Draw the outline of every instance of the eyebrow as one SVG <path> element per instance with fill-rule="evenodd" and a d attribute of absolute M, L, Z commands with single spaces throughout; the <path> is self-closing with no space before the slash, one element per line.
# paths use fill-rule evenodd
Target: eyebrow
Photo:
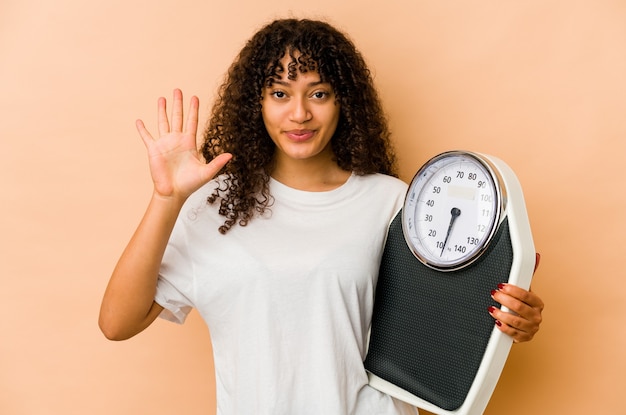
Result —
<path fill-rule="evenodd" d="M 321 81 L 316 81 L 308 83 L 307 86 L 308 87 L 312 87 L 325 84 L 328 84 L 328 82 L 324 82 L 320 80 Z M 277 79 L 272 82 L 275 84 L 277 84 L 285 86 L 290 86 L 291 82 L 287 82 L 282 80 L 280 80 Z"/>

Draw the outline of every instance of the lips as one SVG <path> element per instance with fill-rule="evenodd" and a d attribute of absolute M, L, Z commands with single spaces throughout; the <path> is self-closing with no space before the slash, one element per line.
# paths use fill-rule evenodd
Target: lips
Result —
<path fill-rule="evenodd" d="M 285 134 L 290 140 L 297 142 L 301 142 L 309 140 L 315 134 L 315 130 L 289 130 L 291 131 L 286 131 Z"/>

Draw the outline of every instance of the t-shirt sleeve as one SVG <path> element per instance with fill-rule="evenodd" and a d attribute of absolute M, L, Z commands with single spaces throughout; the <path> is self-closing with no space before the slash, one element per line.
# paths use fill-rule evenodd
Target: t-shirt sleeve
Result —
<path fill-rule="evenodd" d="M 193 307 L 192 299 L 194 278 L 193 273 L 193 268 L 188 247 L 184 221 L 179 218 L 176 224 L 168 242 L 160 268 L 155 297 L 155 301 L 165 309 L 160 313 L 160 317 L 170 321 L 182 324 Z"/>

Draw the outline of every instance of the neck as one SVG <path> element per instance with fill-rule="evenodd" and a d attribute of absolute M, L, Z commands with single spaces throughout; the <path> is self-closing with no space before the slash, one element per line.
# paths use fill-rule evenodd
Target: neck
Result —
<path fill-rule="evenodd" d="M 295 189 L 315 192 L 332 190 L 344 184 L 350 176 L 351 172 L 341 169 L 334 160 L 329 159 L 327 162 L 322 163 L 311 160 L 295 160 L 285 161 L 277 160 L 271 174 L 274 179 L 285 185 Z"/>

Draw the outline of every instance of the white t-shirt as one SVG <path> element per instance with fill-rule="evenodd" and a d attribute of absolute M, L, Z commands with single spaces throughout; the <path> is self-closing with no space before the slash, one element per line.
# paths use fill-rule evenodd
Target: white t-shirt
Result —
<path fill-rule="evenodd" d="M 225 219 L 218 214 L 216 205 L 208 205 L 206 199 L 216 185 L 212 181 L 191 196 L 181 211 L 164 256 L 155 301 L 165 308 L 161 317 L 182 323 L 193 306 L 197 309 L 210 328 L 216 372 L 217 415 L 272 415 L 415 414 L 416 410 L 368 386 L 366 371 L 363 366 L 374 299 L 374 293 L 384 242 L 389 224 L 402 205 L 407 185 L 398 179 L 379 174 L 359 176 L 353 174 L 343 186 L 327 192 L 309 192 L 292 189 L 271 178 L 270 189 L 274 202 L 266 216 L 253 218 L 246 227 L 235 225 L 225 236 L 216 231 Z"/>

